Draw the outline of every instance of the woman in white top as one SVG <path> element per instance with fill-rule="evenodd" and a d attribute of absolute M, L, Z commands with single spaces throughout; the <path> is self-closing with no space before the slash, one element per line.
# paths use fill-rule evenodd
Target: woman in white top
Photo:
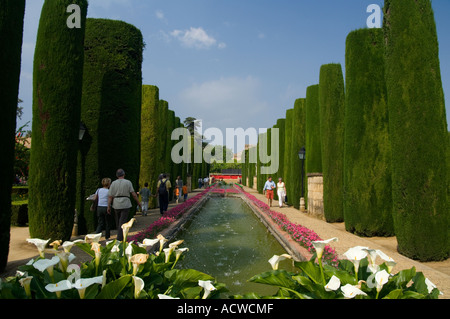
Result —
<path fill-rule="evenodd" d="M 109 188 L 111 184 L 111 178 L 104 178 L 102 181 L 102 186 L 104 187 L 97 189 L 96 196 L 93 200 L 97 200 L 98 197 L 97 215 L 98 219 L 98 225 L 95 233 L 98 234 L 102 232 L 105 228 L 105 239 L 109 239 L 110 235 L 110 229 L 111 225 L 110 220 L 110 214 L 107 213 L 108 201 L 108 196 Z"/>
<path fill-rule="evenodd" d="M 277 188 L 277 193 L 279 200 L 279 205 L 280 209 L 283 205 L 283 202 L 285 198 L 286 194 L 286 189 L 285 184 L 286 183 L 282 182 L 282 178 L 280 178 L 278 179 Z"/>

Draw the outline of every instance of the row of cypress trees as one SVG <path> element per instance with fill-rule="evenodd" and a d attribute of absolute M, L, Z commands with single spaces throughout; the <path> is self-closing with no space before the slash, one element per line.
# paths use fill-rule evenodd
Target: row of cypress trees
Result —
<path fill-rule="evenodd" d="M 287 186 L 288 202 L 297 208 L 299 193 L 298 184 L 301 174 L 297 153 L 302 145 L 306 145 L 306 173 L 323 173 L 324 183 L 324 207 L 325 219 L 329 222 L 345 221 L 346 230 L 362 236 L 397 236 L 399 252 L 409 257 L 424 261 L 446 259 L 450 253 L 450 213 L 448 199 L 450 188 L 449 134 L 447 128 L 444 100 L 440 73 L 437 34 L 430 0 L 399 1 L 385 0 L 385 20 L 383 29 L 363 29 L 350 32 L 346 40 L 345 84 L 341 65 L 333 63 L 321 66 L 319 84 L 309 86 L 306 91 L 305 114 L 298 116 L 298 99 L 293 108 L 286 111 L 285 124 L 282 128 L 284 140 L 280 142 L 280 153 L 284 155 L 283 165 L 276 175 L 284 178 Z M 250 163 L 246 162 L 244 168 L 246 176 L 253 177 Z M 258 175 L 258 189 L 261 193 L 265 176 Z M 265 165 L 258 161 L 257 168 Z"/>

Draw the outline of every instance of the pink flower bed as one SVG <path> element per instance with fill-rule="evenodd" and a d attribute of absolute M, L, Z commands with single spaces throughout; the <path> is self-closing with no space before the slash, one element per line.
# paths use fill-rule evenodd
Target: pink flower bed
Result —
<path fill-rule="evenodd" d="M 254 196 L 248 193 L 244 192 L 240 186 L 234 186 L 238 191 L 243 194 L 257 207 L 270 216 L 273 221 L 283 230 L 287 232 L 291 237 L 293 239 L 308 250 L 311 253 L 315 253 L 315 249 L 312 244 L 312 241 L 316 241 L 323 240 L 313 231 L 303 226 L 290 222 L 284 214 L 271 210 L 268 205 Z M 326 246 L 324 251 L 323 258 L 324 262 L 332 265 L 336 265 L 338 261 L 336 251 L 329 246 Z"/>
<path fill-rule="evenodd" d="M 170 226 L 174 222 L 178 219 L 190 208 L 197 202 L 207 193 L 211 190 L 207 188 L 200 193 L 184 202 L 174 207 L 166 212 L 163 216 L 153 223 L 146 229 L 134 235 L 129 237 L 129 241 L 141 242 L 145 239 L 150 238 L 154 238 L 163 230 Z"/>

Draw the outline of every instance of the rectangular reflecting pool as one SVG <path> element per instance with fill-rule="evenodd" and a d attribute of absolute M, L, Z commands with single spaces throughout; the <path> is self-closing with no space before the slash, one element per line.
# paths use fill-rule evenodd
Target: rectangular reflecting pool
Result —
<path fill-rule="evenodd" d="M 229 295 L 242 294 L 255 292 L 263 296 L 273 294 L 278 290 L 270 286 L 247 282 L 253 276 L 272 269 L 268 261 L 273 255 L 285 255 L 286 251 L 254 214 L 248 205 L 241 198 L 225 197 L 211 197 L 196 214 L 191 221 L 187 222 L 177 234 L 175 240 L 184 239 L 183 247 L 188 247 L 189 251 L 178 265 L 181 268 L 192 268 L 215 277 L 218 282 L 225 283 L 229 291 Z M 287 260 L 280 263 L 280 267 L 287 270 L 291 269 L 291 261 Z"/>

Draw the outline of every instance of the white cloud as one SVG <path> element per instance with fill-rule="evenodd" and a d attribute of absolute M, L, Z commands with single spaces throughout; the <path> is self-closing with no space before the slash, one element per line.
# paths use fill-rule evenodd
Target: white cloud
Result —
<path fill-rule="evenodd" d="M 241 127 L 245 129 L 252 127 L 259 129 L 257 126 L 261 124 L 261 116 L 266 118 L 269 111 L 268 103 L 263 101 L 261 97 L 264 89 L 259 79 L 249 76 L 244 78 L 238 77 L 232 77 L 222 78 L 198 84 L 196 83 L 185 89 L 180 93 L 177 104 L 183 105 L 185 115 L 203 119 L 203 128 L 215 127 L 221 129 L 225 134 L 226 128 L 237 128 Z"/>
<path fill-rule="evenodd" d="M 163 20 L 165 18 L 164 14 L 161 10 L 157 10 L 155 14 L 156 16 L 159 20 Z"/>
<path fill-rule="evenodd" d="M 170 33 L 171 36 L 177 39 L 185 46 L 189 48 L 204 49 L 208 49 L 217 45 L 217 40 L 213 37 L 207 34 L 205 30 L 201 27 L 197 28 L 192 27 L 188 30 L 175 30 Z M 220 43 L 216 46 L 221 49 L 226 47 L 226 43 Z"/>

